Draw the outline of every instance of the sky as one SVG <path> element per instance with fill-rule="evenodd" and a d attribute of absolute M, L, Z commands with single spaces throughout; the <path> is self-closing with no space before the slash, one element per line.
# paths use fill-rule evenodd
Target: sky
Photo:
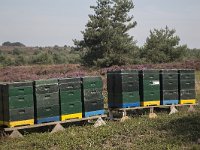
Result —
<path fill-rule="evenodd" d="M 89 7 L 96 4 L 96 0 L 0 0 L 0 44 L 7 41 L 14 42 L 20 42 L 28 46 L 52 46 L 56 45 L 61 46 L 68 45 L 73 46 L 73 39 L 82 39 L 81 31 L 84 31 L 86 23 L 88 22 L 88 15 L 93 14 L 93 10 Z M 129 14 L 134 16 L 134 20 L 137 22 L 137 26 L 128 33 L 137 41 L 137 46 L 142 46 L 145 42 L 147 37 L 149 36 L 150 30 L 163 28 L 167 25 L 171 29 L 176 29 L 176 34 L 181 38 L 180 44 L 187 44 L 189 48 L 200 48 L 200 0 L 133 0 L 135 7 Z"/>

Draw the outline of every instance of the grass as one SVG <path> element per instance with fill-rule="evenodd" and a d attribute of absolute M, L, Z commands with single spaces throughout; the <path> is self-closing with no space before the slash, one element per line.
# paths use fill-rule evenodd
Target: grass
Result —
<path fill-rule="evenodd" d="M 173 115 L 169 115 L 165 112 L 158 112 L 158 119 L 149 119 L 147 115 L 134 116 L 133 118 L 124 122 L 118 122 L 108 121 L 106 126 L 95 128 L 91 125 L 79 126 L 73 126 L 66 128 L 66 130 L 62 132 L 52 134 L 48 133 L 37 133 L 26 135 L 25 134 L 25 138 L 16 139 L 12 139 L 6 138 L 0 140 L 0 149 L 4 150 L 5 149 L 71 149 L 93 149 L 97 150 L 104 149 L 147 149 L 152 150 L 159 149 L 200 149 L 200 146 L 196 144 L 198 139 L 200 136 L 200 111 L 199 107 L 197 112 L 192 114 L 187 112 L 186 109 L 182 109 L 179 113 Z"/>

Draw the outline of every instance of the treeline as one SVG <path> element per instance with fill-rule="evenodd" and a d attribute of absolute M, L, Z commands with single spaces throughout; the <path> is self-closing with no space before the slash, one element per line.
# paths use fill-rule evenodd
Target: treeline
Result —
<path fill-rule="evenodd" d="M 20 66 L 24 65 L 43 64 L 79 64 L 84 62 L 83 58 L 85 51 L 85 50 L 77 50 L 73 48 L 65 47 L 61 47 L 55 46 L 53 47 L 44 48 L 42 47 L 31 47 L 33 48 L 27 47 L 17 47 L 7 49 L 6 47 L 0 47 L 0 66 Z M 135 46 L 134 50 L 127 54 L 122 55 L 126 60 L 127 65 L 128 64 L 137 64 L 158 63 L 164 61 L 163 57 L 158 57 L 158 58 L 154 63 L 153 59 L 154 60 L 153 56 L 155 53 L 155 51 L 152 55 L 148 56 L 143 56 L 148 54 L 145 51 L 144 47 L 139 47 Z M 182 57 L 182 61 L 187 60 L 199 60 L 200 58 L 200 49 L 191 49 L 187 48 L 184 53 L 184 56 Z M 174 58 L 174 62 L 180 61 L 175 59 Z"/>
<path fill-rule="evenodd" d="M 5 50 L 3 49 L 7 47 L 0 47 L 0 66 L 19 66 L 24 65 L 43 64 L 75 64 L 80 63 L 81 59 L 81 53 L 77 51 L 72 50 L 68 48 L 67 49 L 63 47 L 41 48 L 43 47 L 35 48 L 24 48 L 20 47 L 7 50 Z"/>

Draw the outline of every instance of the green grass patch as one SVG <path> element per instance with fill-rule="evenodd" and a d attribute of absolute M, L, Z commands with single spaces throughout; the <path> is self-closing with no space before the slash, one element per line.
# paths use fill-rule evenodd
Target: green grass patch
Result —
<path fill-rule="evenodd" d="M 93 149 L 97 150 L 104 149 L 146 149 L 150 150 L 171 149 L 200 149 L 200 146 L 196 144 L 198 139 L 200 136 L 200 109 L 195 113 L 188 113 L 185 108 L 180 110 L 179 113 L 173 115 L 169 115 L 165 112 L 158 112 L 158 119 L 149 119 L 147 115 L 134 116 L 133 118 L 124 122 L 118 122 L 108 121 L 106 126 L 95 128 L 91 125 L 79 126 L 73 126 L 69 127 L 63 132 L 56 133 L 52 134 L 48 133 L 36 133 L 27 135 L 23 138 L 17 139 L 2 138 L 0 141 L 0 149 L 71 149 Z"/>

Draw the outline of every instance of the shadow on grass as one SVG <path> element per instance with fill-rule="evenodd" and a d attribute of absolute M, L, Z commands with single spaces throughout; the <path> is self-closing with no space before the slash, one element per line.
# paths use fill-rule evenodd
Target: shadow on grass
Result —
<path fill-rule="evenodd" d="M 167 122 L 163 125 L 159 127 L 159 130 L 163 130 L 167 132 L 169 135 L 170 133 L 172 138 L 173 136 L 173 140 L 180 140 L 186 144 L 187 143 L 191 143 L 195 142 L 195 144 L 200 137 L 200 113 L 194 113 L 196 114 L 191 114 L 187 116 L 181 118 L 175 119 L 171 121 Z"/>

